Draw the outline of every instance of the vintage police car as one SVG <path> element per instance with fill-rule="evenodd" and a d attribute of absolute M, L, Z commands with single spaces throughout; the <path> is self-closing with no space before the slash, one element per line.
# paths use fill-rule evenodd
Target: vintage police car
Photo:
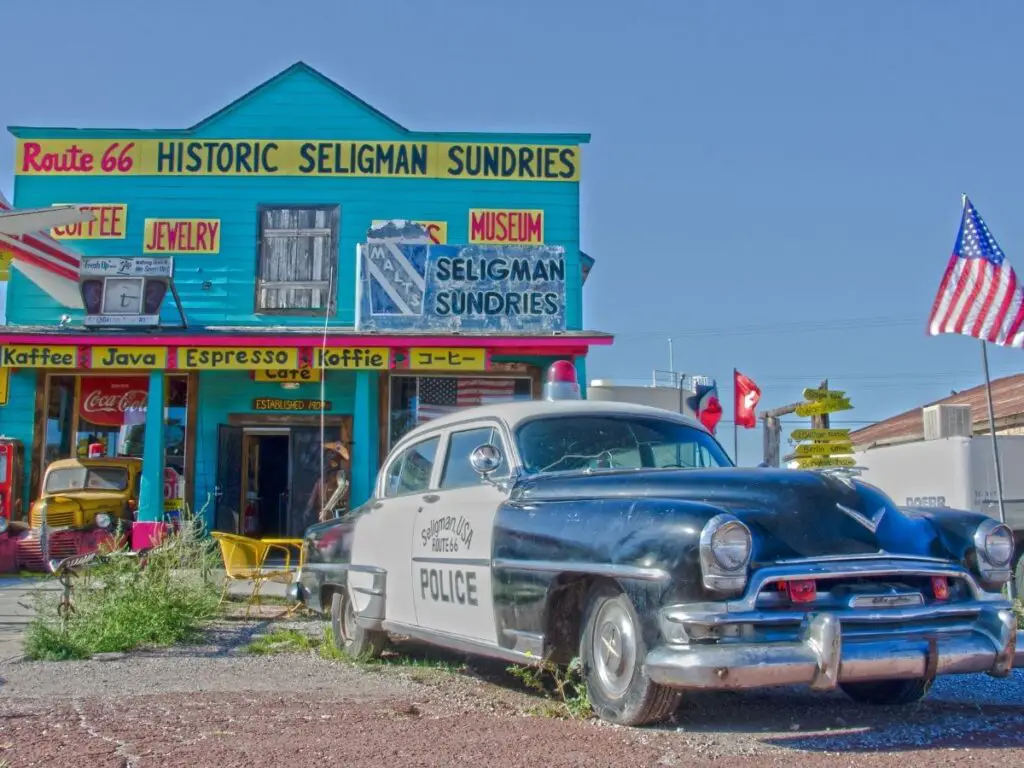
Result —
<path fill-rule="evenodd" d="M 569 388 L 570 399 L 518 402 L 465 410 L 416 428 L 396 444 L 384 463 L 372 500 L 339 519 L 311 527 L 305 536 L 306 562 L 292 595 L 331 615 L 338 645 L 354 655 L 381 653 L 391 632 L 457 650 L 530 665 L 542 657 L 563 664 L 580 655 L 590 700 L 599 717 L 633 726 L 667 718 L 686 689 L 735 689 L 797 684 L 821 691 L 839 687 L 856 701 L 903 704 L 923 698 L 936 675 L 985 672 L 999 678 L 1024 664 L 1012 608 L 1000 591 L 1009 578 L 1014 539 L 1006 527 L 981 514 L 945 510 L 904 511 L 878 489 L 852 477 L 817 471 L 736 468 L 712 435 L 695 421 L 671 412 L 623 403 L 580 401 L 572 374 L 554 364 L 547 389 Z"/>

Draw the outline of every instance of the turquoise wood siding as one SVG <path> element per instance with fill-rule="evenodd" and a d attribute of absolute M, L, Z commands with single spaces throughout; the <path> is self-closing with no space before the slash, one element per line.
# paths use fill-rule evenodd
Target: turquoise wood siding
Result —
<path fill-rule="evenodd" d="M 176 284 L 191 325 L 316 325 L 318 320 L 307 315 L 259 315 L 254 312 L 258 227 L 257 207 L 261 204 L 336 204 L 341 206 L 336 314 L 330 323 L 346 327 L 354 324 L 356 248 L 374 219 L 400 218 L 447 221 L 449 243 L 467 242 L 470 208 L 543 209 L 546 242 L 566 248 L 568 275 L 579 275 L 579 183 L 566 182 L 318 177 L 255 177 L 223 176 L 153 177 L 129 176 L 120 177 L 16 176 L 15 204 L 20 207 L 44 206 L 56 202 L 127 203 L 127 236 L 123 239 L 67 241 L 85 255 L 134 256 L 142 254 L 144 220 L 148 217 L 221 219 L 221 253 L 210 255 L 175 255 Z M 74 131 L 75 139 L 117 138 L 324 139 L 557 143 L 559 137 L 508 135 L 437 134 L 408 132 L 308 69 L 294 68 L 188 131 Z M 9 323 L 51 325 L 66 311 L 16 272 L 12 280 Z M 569 280 L 566 320 L 570 329 L 581 329 L 581 280 Z M 14 129 L 21 138 L 67 138 L 71 133 L 67 129 Z M 163 315 L 173 318 L 169 299 Z"/>
<path fill-rule="evenodd" d="M 32 459 L 32 444 L 34 428 L 37 373 L 33 370 L 15 370 L 10 373 L 9 398 L 6 406 L 0 406 L 0 435 L 20 440 L 23 448 L 24 470 L 22 485 L 22 512 L 27 515 L 30 492 L 29 478 Z"/>

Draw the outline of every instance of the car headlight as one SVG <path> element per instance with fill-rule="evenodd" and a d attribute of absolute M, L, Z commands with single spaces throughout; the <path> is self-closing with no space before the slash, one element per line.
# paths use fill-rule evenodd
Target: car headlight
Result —
<path fill-rule="evenodd" d="M 110 514 L 104 513 L 98 513 L 95 517 L 95 522 L 98 527 L 104 529 L 109 529 L 113 523 L 113 519 Z"/>
<path fill-rule="evenodd" d="M 749 528 L 734 516 L 727 514 L 714 516 L 703 528 L 700 539 L 700 560 L 704 587 L 717 591 L 741 591 L 747 584 L 747 569 L 752 553 L 752 536 Z"/>
<path fill-rule="evenodd" d="M 9 521 L 6 517 L 0 516 L 0 535 L 6 532 L 9 526 Z"/>
<path fill-rule="evenodd" d="M 980 575 L 989 582 L 1007 582 L 1012 576 L 1010 565 L 1014 551 L 1014 536 L 1008 526 L 993 519 L 989 519 L 980 524 L 974 535 L 974 542 Z"/>

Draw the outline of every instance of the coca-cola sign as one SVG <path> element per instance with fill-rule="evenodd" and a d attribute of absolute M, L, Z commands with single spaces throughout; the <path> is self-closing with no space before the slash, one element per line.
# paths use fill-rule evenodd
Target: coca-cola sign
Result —
<path fill-rule="evenodd" d="M 139 424 L 144 422 L 148 398 L 148 381 L 146 377 L 97 377 L 89 376 L 82 378 L 80 398 L 80 415 L 82 419 L 98 426 L 122 426 L 126 424 Z"/>

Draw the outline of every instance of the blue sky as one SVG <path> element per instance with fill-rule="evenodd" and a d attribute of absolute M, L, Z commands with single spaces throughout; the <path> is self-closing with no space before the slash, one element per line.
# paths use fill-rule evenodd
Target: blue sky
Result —
<path fill-rule="evenodd" d="M 652 368 L 668 368 L 668 337 L 674 337 L 676 369 L 716 377 L 731 418 L 730 371 L 735 366 L 761 383 L 767 408 L 798 400 L 800 389 L 825 377 L 852 396 L 856 410 L 834 417 L 837 423 L 878 419 L 981 382 L 979 342 L 964 337 L 926 337 L 925 321 L 959 225 L 960 193 L 967 191 L 1017 269 L 1024 270 L 1024 220 L 1018 175 L 1024 164 L 1024 106 L 1018 96 L 1024 4 L 1005 0 L 966 5 L 945 0 L 845 3 L 634 0 L 626 6 L 570 0 L 382 0 L 287 3 L 272 11 L 238 0 L 178 0 L 154 10 L 133 0 L 53 1 L 47 3 L 5 2 L 0 10 L 6 70 L 0 81 L 0 123 L 8 124 L 184 128 L 302 58 L 403 124 L 420 130 L 579 131 L 594 135 L 583 156 L 581 246 L 599 261 L 586 286 L 587 326 L 619 335 L 616 346 L 592 353 L 590 376 L 648 382 Z M 993 376 L 1020 371 L 1021 350 L 991 349 Z M 0 136 L 0 188 L 11 195 L 13 140 Z M 740 462 L 753 463 L 760 458 L 760 429 L 741 434 Z M 731 424 L 722 423 L 723 442 L 732 450 Z"/>

